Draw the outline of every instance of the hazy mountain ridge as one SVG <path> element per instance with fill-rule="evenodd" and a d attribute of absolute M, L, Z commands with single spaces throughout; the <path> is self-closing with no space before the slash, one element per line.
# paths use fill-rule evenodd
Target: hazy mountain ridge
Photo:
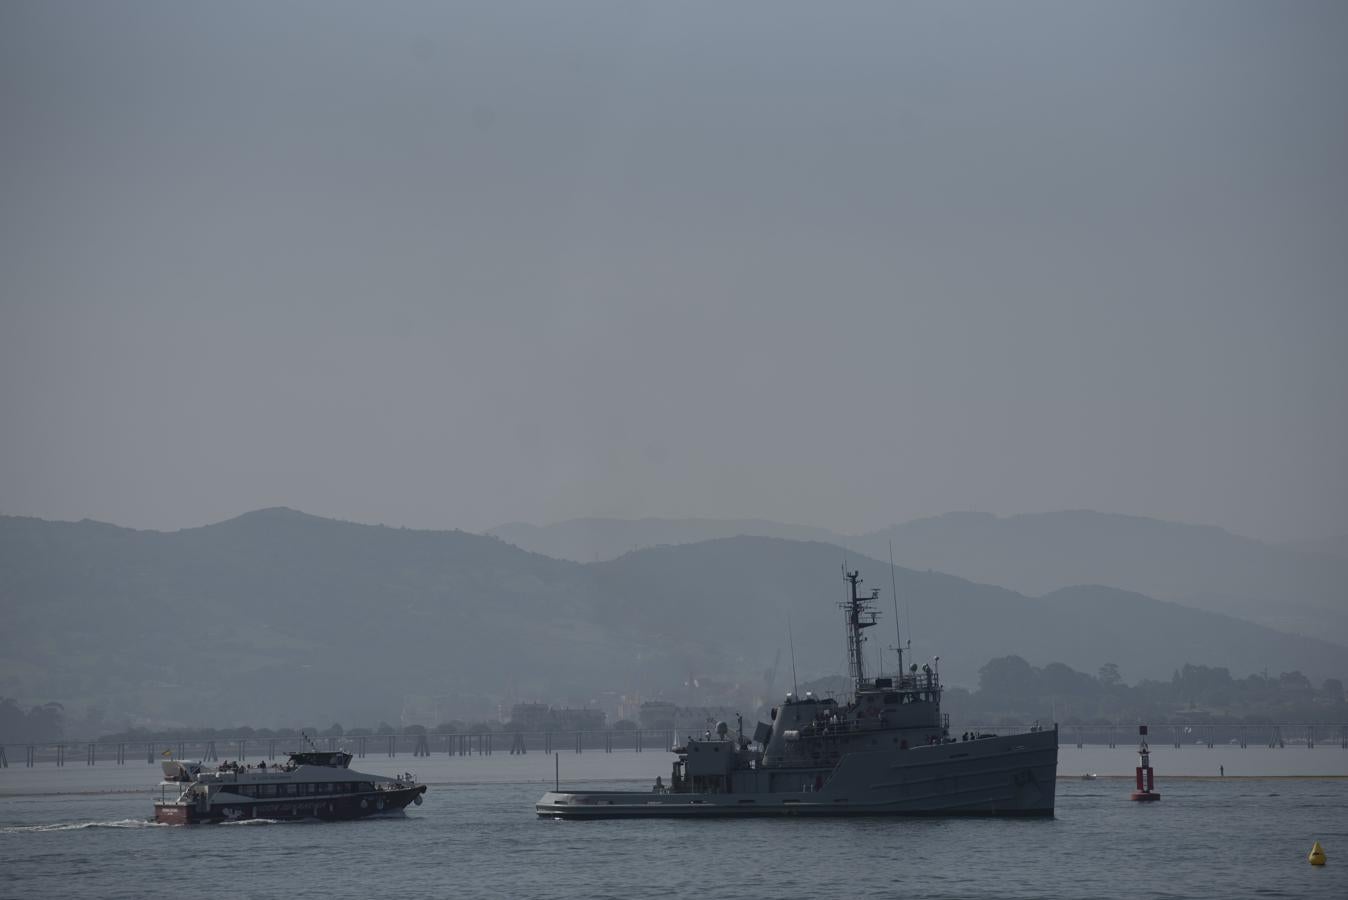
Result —
<path fill-rule="evenodd" d="M 527 552 L 494 537 L 352 524 L 284 510 L 264 510 L 211 526 L 170 533 L 135 531 L 92 522 L 68 523 L 0 516 L 0 598 L 9 626 L 0 633 L 0 693 L 29 702 L 56 700 L 102 703 L 112 711 L 201 723 L 388 718 L 406 696 L 586 698 L 603 689 L 657 693 L 692 677 L 742 683 L 765 695 L 785 685 L 786 618 L 792 623 L 801 678 L 846 671 L 839 615 L 841 561 L 860 567 L 868 587 L 881 587 L 882 626 L 872 631 L 871 666 L 894 641 L 889 565 L 830 544 L 748 536 L 641 550 L 604 563 L 578 564 Z M 1118 662 L 1126 678 L 1161 677 L 1184 662 L 1230 666 L 1234 672 L 1301 670 L 1313 678 L 1342 677 L 1348 650 L 1322 641 L 1287 636 L 1247 623 L 1108 588 L 1078 588 L 1037 598 L 947 575 L 896 568 L 905 641 L 911 616 L 916 659 L 940 656 L 949 682 L 972 685 L 986 660 L 1015 653 L 1038 665 L 1060 661 L 1089 672 L 1105 661 Z M 775 684 L 766 677 L 777 660 Z"/>
<path fill-rule="evenodd" d="M 1348 560 L 1348 535 L 1338 535 L 1325 538 L 1294 541 L 1284 543 L 1279 546 L 1287 549 L 1302 553 L 1333 556 L 1341 559 Z"/>
<path fill-rule="evenodd" d="M 490 532 L 525 548 L 578 560 L 577 550 L 600 559 L 615 558 L 637 546 L 687 543 L 739 534 L 818 540 L 838 545 L 880 560 L 887 560 L 891 541 L 895 562 L 906 567 L 939 571 L 1037 596 L 1078 584 L 1102 584 L 1241 618 L 1281 630 L 1348 642 L 1348 560 L 1323 552 L 1267 544 L 1211 526 L 1179 524 L 1141 517 L 1083 511 L 1000 516 L 984 513 L 956 513 L 920 519 L 867 534 L 844 535 L 813 528 L 747 520 L 664 519 L 620 520 L 572 520 L 545 527 L 508 526 Z"/>
<path fill-rule="evenodd" d="M 666 518 L 650 517 L 633 520 L 617 518 L 591 517 L 567 520 L 553 525 L 542 526 L 516 522 L 495 527 L 485 532 L 522 548 L 556 558 L 584 562 L 608 561 L 633 550 L 656 546 L 684 544 L 737 536 L 757 536 L 840 544 L 845 538 L 826 529 L 784 524 L 762 519 Z"/>

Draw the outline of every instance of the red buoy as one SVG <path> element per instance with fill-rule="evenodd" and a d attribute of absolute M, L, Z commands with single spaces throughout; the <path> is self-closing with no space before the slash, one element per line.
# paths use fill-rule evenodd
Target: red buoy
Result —
<path fill-rule="evenodd" d="M 1134 801 L 1156 801 L 1160 799 L 1159 793 L 1154 790 L 1154 773 L 1149 760 L 1149 748 L 1146 740 L 1148 729 L 1146 725 L 1139 725 L 1139 751 L 1140 763 L 1136 768 L 1136 788 L 1131 794 L 1130 799 Z"/>

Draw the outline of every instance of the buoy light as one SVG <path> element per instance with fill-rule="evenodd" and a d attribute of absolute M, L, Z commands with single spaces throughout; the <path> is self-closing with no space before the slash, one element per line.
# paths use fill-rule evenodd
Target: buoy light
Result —
<path fill-rule="evenodd" d="M 1160 799 L 1159 793 L 1155 791 L 1154 780 L 1154 773 L 1149 760 L 1149 749 L 1146 738 L 1148 733 L 1148 726 L 1139 724 L 1139 765 L 1135 768 L 1136 776 L 1135 790 L 1130 794 L 1130 799 L 1134 801 L 1155 801 Z"/>

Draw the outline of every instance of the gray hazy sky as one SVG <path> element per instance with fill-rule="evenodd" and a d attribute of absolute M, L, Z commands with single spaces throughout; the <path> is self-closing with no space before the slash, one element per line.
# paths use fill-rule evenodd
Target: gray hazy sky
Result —
<path fill-rule="evenodd" d="M 759 516 L 857 531 L 952 508 L 1018 512 L 1084 507 L 1214 524 L 1270 540 L 1348 531 L 1348 3 L 1320 3 L 437 3 L 6 3 L 0 4 L 0 512 L 176 529 L 275 504 L 362 521 L 471 529 L 584 515 Z"/>

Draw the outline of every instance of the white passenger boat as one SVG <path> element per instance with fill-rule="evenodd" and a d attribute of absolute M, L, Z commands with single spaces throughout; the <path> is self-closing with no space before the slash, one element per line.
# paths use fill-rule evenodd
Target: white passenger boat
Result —
<path fill-rule="evenodd" d="M 225 763 L 214 767 L 174 760 L 162 761 L 161 797 L 155 804 L 155 821 L 172 824 L 214 823 L 250 819 L 351 819 L 400 811 L 410 804 L 421 804 L 426 788 L 409 774 L 397 778 L 359 773 L 348 768 L 352 755 L 341 751 L 313 751 L 290 753 L 287 762 L 269 766 L 264 761 L 255 767 L 237 763 Z"/>

